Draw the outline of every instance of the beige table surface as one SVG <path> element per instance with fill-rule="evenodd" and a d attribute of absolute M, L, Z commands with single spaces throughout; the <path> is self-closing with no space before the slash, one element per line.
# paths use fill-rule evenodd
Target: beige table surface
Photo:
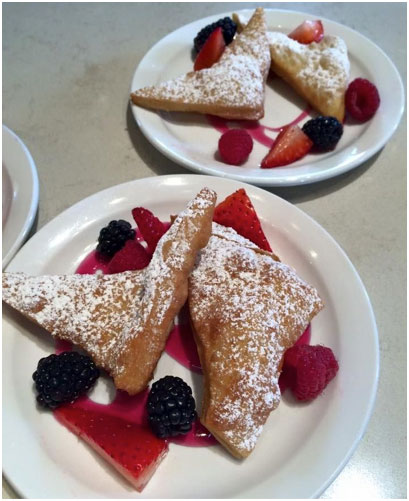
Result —
<path fill-rule="evenodd" d="M 23 139 L 35 159 L 40 181 L 40 202 L 37 229 L 76 202 L 100 190 L 130 180 L 155 175 L 189 172 L 161 155 L 143 138 L 133 120 L 128 107 L 128 90 L 135 67 L 150 47 L 169 32 L 189 22 L 214 13 L 237 10 L 239 5 L 226 3 L 108 4 L 3 4 L 3 122 Z M 368 291 L 376 315 L 380 339 L 380 381 L 375 408 L 366 433 L 349 462 L 339 476 L 323 494 L 322 498 L 406 498 L 406 148 L 406 115 L 396 133 L 380 153 L 360 167 L 345 175 L 311 186 L 270 190 L 301 208 L 321 224 L 343 247 L 356 267 Z M 337 21 L 357 30 L 377 43 L 398 67 L 406 89 L 406 5 L 402 3 L 277 3 L 264 6 L 305 11 Z M 3 498 L 16 497 L 11 488 L 3 481 Z M 242 3 L 242 7 L 253 7 L 257 4 Z"/>

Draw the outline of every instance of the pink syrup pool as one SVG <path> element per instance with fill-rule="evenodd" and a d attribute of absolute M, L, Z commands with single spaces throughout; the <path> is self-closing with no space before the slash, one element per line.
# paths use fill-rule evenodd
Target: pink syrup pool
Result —
<path fill-rule="evenodd" d="M 287 126 L 296 125 L 310 115 L 310 108 L 308 107 L 298 115 L 295 119 L 288 123 L 278 127 L 272 127 L 260 124 L 260 121 L 238 120 L 233 122 L 222 118 L 211 115 L 205 115 L 210 125 L 222 134 L 233 128 L 238 128 L 245 129 L 251 136 L 254 140 L 270 149 L 276 141 L 266 134 L 266 131 L 275 132 L 279 132 Z"/>

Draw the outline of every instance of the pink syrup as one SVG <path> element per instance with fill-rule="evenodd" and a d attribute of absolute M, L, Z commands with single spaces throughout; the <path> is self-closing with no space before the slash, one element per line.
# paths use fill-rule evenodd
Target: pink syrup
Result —
<path fill-rule="evenodd" d="M 299 114 L 294 120 L 284 125 L 277 127 L 272 127 L 260 124 L 260 121 L 251 121 L 245 120 L 229 121 L 225 119 L 211 115 L 206 115 L 208 121 L 210 125 L 222 134 L 233 128 L 241 128 L 246 130 L 254 140 L 270 149 L 276 141 L 266 134 L 266 131 L 275 132 L 279 132 L 285 127 L 298 124 L 303 120 L 310 115 L 310 109 L 308 106 L 304 111 Z"/>

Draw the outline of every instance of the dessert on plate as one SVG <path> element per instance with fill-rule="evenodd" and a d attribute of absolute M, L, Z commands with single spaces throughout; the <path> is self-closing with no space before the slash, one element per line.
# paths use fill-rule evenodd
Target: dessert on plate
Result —
<path fill-rule="evenodd" d="M 189 306 L 194 334 L 204 376 L 204 396 L 201 417 L 201 422 L 232 455 L 239 458 L 246 458 L 253 450 L 269 415 L 279 404 L 280 394 L 278 383 L 284 352 L 296 342 L 313 318 L 322 309 L 322 302 L 316 290 L 307 284 L 289 267 L 284 264 L 272 253 L 261 249 L 256 245 L 229 228 L 213 223 L 213 230 L 207 246 L 200 251 L 198 262 L 189 279 Z"/>
<path fill-rule="evenodd" d="M 159 241 L 149 265 L 141 271 L 131 271 L 109 275 L 28 276 L 22 273 L 3 273 L 3 301 L 46 329 L 55 337 L 72 342 L 88 352 L 98 366 L 106 370 L 113 378 L 116 387 L 132 394 L 142 391 L 148 384 L 162 352 L 175 317 L 186 301 L 188 289 L 188 277 L 193 267 L 198 250 L 206 245 L 211 231 L 211 224 L 216 197 L 212 190 L 204 188 L 189 204 Z"/>
<path fill-rule="evenodd" d="M 270 66 L 270 55 L 266 33 L 266 23 L 263 9 L 258 7 L 245 28 L 224 51 L 219 61 L 210 68 L 190 72 L 177 78 L 157 85 L 136 90 L 131 95 L 132 102 L 136 105 L 159 110 L 191 112 L 210 114 L 230 119 L 239 119 L 256 120 L 264 116 L 264 94 L 265 84 Z"/>

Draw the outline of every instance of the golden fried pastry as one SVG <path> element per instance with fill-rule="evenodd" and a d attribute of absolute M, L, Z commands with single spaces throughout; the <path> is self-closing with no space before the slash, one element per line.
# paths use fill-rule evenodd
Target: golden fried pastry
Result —
<path fill-rule="evenodd" d="M 219 61 L 210 68 L 197 71 L 193 71 L 175 79 L 150 87 L 146 87 L 132 92 L 131 97 L 133 104 L 144 107 L 168 111 L 194 112 L 214 115 L 230 119 L 242 119 L 255 120 L 264 117 L 264 88 L 270 65 L 270 56 L 266 32 L 266 26 L 263 8 L 258 8 L 255 12 L 245 28 L 225 50 Z"/>
<path fill-rule="evenodd" d="M 145 388 L 150 380 L 162 352 L 175 317 L 187 299 L 188 277 L 194 265 L 197 252 L 206 245 L 210 234 L 216 194 L 205 187 L 189 204 L 159 241 L 150 263 L 145 269 L 109 275 L 28 276 L 22 273 L 3 273 L 3 300 L 8 304 L 50 332 L 54 337 L 72 342 L 88 352 L 97 364 L 112 375 L 116 387 L 131 394 L 136 394 Z"/>
<path fill-rule="evenodd" d="M 283 33 L 267 31 L 267 36 L 269 44 L 271 57 L 271 70 L 286 81 L 292 88 L 316 110 L 322 115 L 335 117 L 342 123 L 345 113 L 345 105 L 344 98 L 349 79 L 350 66 L 347 47 L 345 43 L 340 37 L 325 35 L 321 41 L 308 44 L 303 44 L 291 39 Z M 246 27 L 246 18 L 234 12 L 232 17 L 238 28 L 239 32 Z"/>
<path fill-rule="evenodd" d="M 189 306 L 195 338 L 204 376 L 204 396 L 200 421 L 232 455 L 238 458 L 245 458 L 252 452 L 269 414 L 279 405 L 280 397 L 278 382 L 284 352 L 295 342 L 323 306 L 316 290 L 307 284 L 288 266 L 280 262 L 276 256 L 259 248 L 231 230 L 213 223 L 213 232 L 206 247 L 199 253 L 196 266 L 189 279 Z"/>

